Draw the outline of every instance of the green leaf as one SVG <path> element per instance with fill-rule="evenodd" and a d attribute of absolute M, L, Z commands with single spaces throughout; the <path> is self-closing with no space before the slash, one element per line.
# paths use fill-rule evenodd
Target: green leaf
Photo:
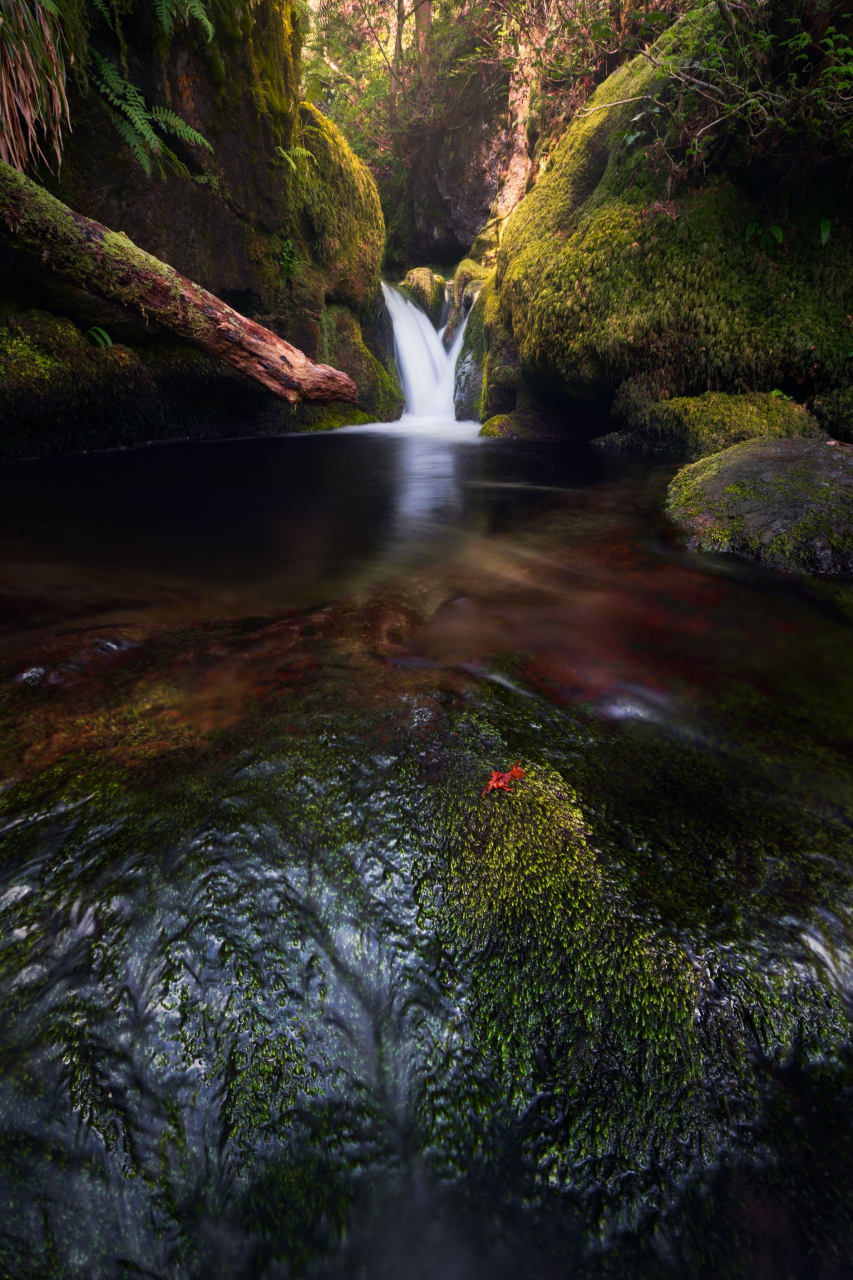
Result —
<path fill-rule="evenodd" d="M 821 245 L 825 247 L 830 237 L 831 229 L 831 221 L 828 219 L 822 219 L 820 225 Z"/>
<path fill-rule="evenodd" d="M 784 239 L 784 234 L 782 230 L 779 226 L 774 225 L 769 228 L 769 233 L 780 245 Z"/>
<path fill-rule="evenodd" d="M 747 225 L 745 236 L 745 240 L 747 243 L 758 230 L 758 223 L 752 222 Z"/>
<path fill-rule="evenodd" d="M 111 338 L 105 330 L 99 326 L 93 326 L 86 332 L 86 336 L 90 338 L 100 347 L 111 347 L 113 343 Z"/>

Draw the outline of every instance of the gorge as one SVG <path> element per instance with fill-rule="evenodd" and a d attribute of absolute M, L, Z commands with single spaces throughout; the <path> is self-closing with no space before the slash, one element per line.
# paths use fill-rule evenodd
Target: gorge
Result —
<path fill-rule="evenodd" d="M 846 1280 L 853 1260 L 853 730 L 853 462 L 847 17 L 839 10 L 750 3 L 657 6 L 429 3 L 90 4 L 0 0 L 0 1276 L 185 1280 L 629 1280 Z"/>

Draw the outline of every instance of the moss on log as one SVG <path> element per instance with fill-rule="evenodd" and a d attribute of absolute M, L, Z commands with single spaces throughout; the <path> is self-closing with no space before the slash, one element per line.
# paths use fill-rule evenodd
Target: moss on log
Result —
<path fill-rule="evenodd" d="M 291 404 L 302 400 L 358 402 L 356 386 L 345 373 L 311 361 L 303 352 L 238 312 L 158 259 L 144 252 L 123 234 L 77 214 L 12 167 L 0 162 L 0 233 L 16 251 L 33 258 L 59 276 L 99 296 L 121 303 L 207 352 L 222 359 Z"/>

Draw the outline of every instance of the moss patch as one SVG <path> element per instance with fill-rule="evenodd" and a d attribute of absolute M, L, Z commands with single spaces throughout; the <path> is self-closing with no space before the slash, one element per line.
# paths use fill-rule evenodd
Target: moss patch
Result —
<path fill-rule="evenodd" d="M 672 453 L 694 460 L 719 451 L 743 440 L 758 437 L 783 438 L 800 436 L 822 438 L 823 434 L 815 418 L 802 406 L 784 396 L 762 393 L 737 395 L 709 392 L 697 397 L 680 397 L 652 405 L 640 426 L 598 438 L 594 443 L 609 447 L 629 447 Z"/>
<path fill-rule="evenodd" d="M 346 372 L 355 382 L 359 392 L 359 408 L 366 416 L 361 421 L 392 421 L 400 417 L 405 405 L 405 400 L 396 367 L 391 362 L 390 369 L 386 369 L 367 347 L 357 320 L 344 307 L 329 307 L 323 315 L 323 339 L 321 347 L 321 360 Z"/>
<path fill-rule="evenodd" d="M 823 249 L 819 239 L 820 209 L 843 203 L 829 188 L 807 190 L 796 216 L 784 223 L 782 245 L 770 250 L 745 234 L 750 224 L 766 225 L 767 215 L 747 190 L 725 175 L 713 177 L 700 187 L 667 200 L 665 170 L 627 139 L 639 99 L 664 88 L 649 60 L 640 57 L 610 76 L 575 120 L 556 149 L 551 167 L 509 220 L 498 255 L 495 318 L 487 323 L 489 349 L 486 400 L 493 412 L 513 407 L 500 401 L 521 376 L 536 385 L 553 385 L 575 400 L 607 403 L 629 378 L 649 402 L 708 391 L 796 390 L 799 399 L 849 381 L 847 355 L 850 345 L 844 321 L 849 310 L 853 252 L 849 230 L 841 227 Z M 682 21 L 661 39 L 658 52 L 677 47 L 688 52 L 693 30 Z M 713 25 L 721 19 L 709 7 L 703 22 Z"/>
<path fill-rule="evenodd" d="M 435 328 L 439 326 L 445 300 L 446 283 L 443 277 L 425 267 L 419 267 L 409 271 L 399 286 L 428 316 Z"/>
<path fill-rule="evenodd" d="M 536 413 L 523 410 L 515 410 L 511 413 L 496 415 L 486 421 L 479 433 L 481 437 L 492 438 L 531 440 L 548 440 L 556 438 L 556 434 L 545 419 Z"/>
<path fill-rule="evenodd" d="M 853 577 L 853 448 L 797 439 L 749 440 L 682 468 L 670 485 L 667 510 L 674 523 L 688 535 L 689 545 L 698 550 L 734 553 L 780 569 Z"/>

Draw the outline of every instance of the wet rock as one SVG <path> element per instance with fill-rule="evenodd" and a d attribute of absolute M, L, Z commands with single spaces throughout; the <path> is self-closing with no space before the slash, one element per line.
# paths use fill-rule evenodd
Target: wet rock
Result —
<path fill-rule="evenodd" d="M 454 399 L 457 420 L 480 420 L 483 382 L 483 364 L 485 357 L 485 343 L 483 326 L 484 308 L 484 296 L 482 291 L 477 301 L 472 307 L 465 330 L 462 346 L 456 365 Z"/>
<path fill-rule="evenodd" d="M 730 552 L 778 569 L 853 577 L 853 447 L 808 439 L 767 439 L 746 441 L 683 468 L 669 486 L 667 514 L 686 535 L 690 548 L 713 552 Z"/>
<path fill-rule="evenodd" d="M 550 440 L 558 438 L 558 434 L 543 416 L 532 411 L 516 410 L 510 413 L 495 415 L 485 422 L 479 433 L 481 437 L 492 438 L 530 440 Z"/>
<path fill-rule="evenodd" d="M 464 259 L 458 266 L 451 283 L 450 298 L 450 307 L 444 337 L 445 345 L 449 347 L 461 322 L 469 313 L 479 295 L 486 280 L 491 273 L 488 269 L 470 257 Z"/>
<path fill-rule="evenodd" d="M 439 327 L 445 300 L 446 282 L 442 276 L 425 267 L 411 269 L 399 286 L 428 316 L 435 327 Z"/>
<path fill-rule="evenodd" d="M 747 439 L 758 437 L 789 437 L 802 436 L 822 439 L 824 435 L 814 417 L 801 405 L 780 394 L 760 393 L 736 395 L 709 392 L 695 397 L 682 397 L 655 403 L 629 428 L 596 438 L 592 443 L 609 448 L 632 448 L 658 452 L 669 452 L 691 460 L 707 456 Z"/>

